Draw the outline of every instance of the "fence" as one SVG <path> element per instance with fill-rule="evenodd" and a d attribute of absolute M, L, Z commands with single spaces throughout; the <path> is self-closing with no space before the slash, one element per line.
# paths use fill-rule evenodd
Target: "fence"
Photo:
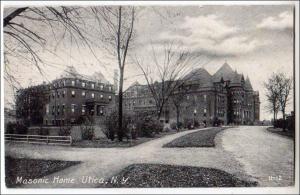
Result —
<path fill-rule="evenodd" d="M 72 137 L 70 136 L 52 136 L 34 135 L 30 135 L 12 134 L 5 134 L 5 141 L 17 142 L 28 143 L 46 144 L 53 145 L 72 145 Z"/>

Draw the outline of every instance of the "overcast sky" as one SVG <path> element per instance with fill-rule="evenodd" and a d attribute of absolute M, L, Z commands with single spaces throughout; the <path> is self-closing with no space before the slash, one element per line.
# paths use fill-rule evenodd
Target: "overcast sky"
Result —
<path fill-rule="evenodd" d="M 192 51 L 201 54 L 203 58 L 196 67 L 205 67 L 212 75 L 226 61 L 234 69 L 250 78 L 253 88 L 260 92 L 261 106 L 261 120 L 265 119 L 269 119 L 273 116 L 265 110 L 266 103 L 264 93 L 263 82 L 274 72 L 283 72 L 290 76 L 293 74 L 293 7 L 288 5 L 278 5 L 274 6 L 268 5 L 252 5 L 250 6 L 188 6 L 156 7 L 155 9 L 148 7 L 143 8 L 139 17 L 135 25 L 137 33 L 135 48 L 130 53 L 130 55 L 143 55 L 147 54 L 151 42 L 160 43 L 170 40 L 180 41 L 183 45 Z M 56 47 L 54 39 L 50 32 L 42 32 L 47 28 L 26 22 L 24 23 L 31 28 L 38 30 L 47 36 L 47 42 L 55 55 L 40 51 L 40 55 L 51 64 L 43 66 L 44 75 L 42 77 L 34 66 L 24 66 L 22 62 L 13 61 L 12 69 L 24 88 L 30 84 L 37 84 L 57 78 L 68 65 L 74 65 L 79 73 L 90 75 L 95 71 L 101 70 L 108 80 L 113 81 L 113 70 L 117 68 L 115 59 L 108 55 L 99 48 L 95 49 L 100 62 L 95 59 L 95 58 L 87 48 L 79 48 L 68 38 L 63 40 L 61 44 Z M 125 72 L 125 88 L 135 81 L 143 82 L 143 77 L 139 76 L 140 72 L 136 66 L 129 63 Z M 5 85 L 5 101 L 11 101 L 12 91 L 8 85 Z M 90 26 L 94 26 L 94 20 L 89 20 Z"/>

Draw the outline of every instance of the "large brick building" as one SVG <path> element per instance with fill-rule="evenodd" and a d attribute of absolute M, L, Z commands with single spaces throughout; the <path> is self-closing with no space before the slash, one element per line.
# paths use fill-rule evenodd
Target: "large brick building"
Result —
<path fill-rule="evenodd" d="M 114 86 L 109 83 L 100 72 L 97 72 L 91 76 L 82 75 L 78 73 L 73 66 L 69 66 L 59 78 L 54 80 L 49 84 L 45 84 L 37 86 L 33 86 L 22 90 L 18 97 L 21 100 L 26 97 L 26 101 L 34 98 L 34 97 L 24 96 L 22 94 L 29 94 L 25 91 L 32 91 L 32 89 L 38 89 L 40 95 L 44 96 L 43 102 L 38 103 L 43 105 L 41 109 L 39 106 L 39 116 L 43 116 L 41 122 L 45 125 L 64 125 L 78 123 L 83 120 L 87 119 L 94 123 L 102 123 L 106 115 L 110 113 L 114 109 L 115 101 L 115 91 Z M 32 109 L 29 108 L 23 109 L 24 115 L 31 115 Z M 16 108 L 21 108 L 17 101 Z"/>
<path fill-rule="evenodd" d="M 226 62 L 215 74 L 211 75 L 203 68 L 196 69 L 188 74 L 184 85 L 185 90 L 178 90 L 174 92 L 173 97 L 179 96 L 180 102 L 178 110 L 171 100 L 166 103 L 161 120 L 167 123 L 170 121 L 176 121 L 177 117 L 182 121 L 188 119 L 211 125 L 216 118 L 224 124 L 228 124 L 232 123 L 239 124 L 251 124 L 259 120 L 260 105 L 258 92 L 253 90 L 251 83 L 248 77 L 245 80 L 244 75 L 234 71 Z M 124 109 L 128 112 L 155 111 L 155 103 L 148 89 L 147 85 L 142 85 L 136 82 L 124 92 Z"/>

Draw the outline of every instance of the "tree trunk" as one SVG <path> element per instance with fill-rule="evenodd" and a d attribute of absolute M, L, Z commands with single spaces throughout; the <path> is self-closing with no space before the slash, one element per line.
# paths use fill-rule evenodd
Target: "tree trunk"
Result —
<path fill-rule="evenodd" d="M 178 107 L 176 107 L 176 125 L 179 130 L 179 119 L 180 111 Z"/>
<path fill-rule="evenodd" d="M 286 126 L 285 113 L 285 109 L 282 110 L 283 120 L 283 131 L 286 131 Z"/>
<path fill-rule="evenodd" d="M 273 114 L 273 126 L 275 129 L 275 125 L 276 115 L 276 111 L 274 109 Z"/>
<path fill-rule="evenodd" d="M 118 140 L 121 141 L 122 141 L 123 137 L 123 119 L 122 121 L 123 117 L 123 78 L 124 70 L 122 69 L 120 69 L 120 75 L 119 86 L 119 90 L 118 94 L 119 96 L 118 100 L 119 99 L 118 118 Z"/>

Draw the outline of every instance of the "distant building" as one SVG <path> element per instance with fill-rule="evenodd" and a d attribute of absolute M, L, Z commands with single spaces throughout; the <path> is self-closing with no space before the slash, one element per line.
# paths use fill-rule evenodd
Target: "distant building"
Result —
<path fill-rule="evenodd" d="M 185 90 L 176 90 L 172 96 L 176 96 L 180 95 L 181 100 L 179 120 L 183 121 L 186 119 L 198 120 L 196 121 L 207 124 L 212 124 L 214 120 L 218 120 L 224 124 L 228 124 L 232 123 L 237 124 L 251 124 L 259 120 L 260 107 L 259 94 L 258 92 L 253 90 L 250 80 L 247 76 L 246 80 L 243 75 L 234 71 L 226 62 L 214 75 L 210 75 L 205 69 L 201 68 L 195 70 L 186 75 Z M 140 112 L 155 111 L 155 103 L 147 85 L 142 85 L 136 82 L 127 89 L 124 93 L 124 110 L 128 112 Z M 170 121 L 176 121 L 177 114 L 174 104 L 169 100 L 163 110 L 162 121 L 167 123 Z"/>
<path fill-rule="evenodd" d="M 42 119 L 41 123 L 45 125 L 54 125 L 56 126 L 79 123 L 84 118 L 94 123 L 102 122 L 105 116 L 114 110 L 115 94 L 114 86 L 109 83 L 99 71 L 90 76 L 86 76 L 78 73 L 73 66 L 70 66 L 60 78 L 53 81 L 49 84 L 39 85 L 43 89 L 40 93 L 45 99 L 42 104 L 42 109 L 39 107 L 39 112 Z M 37 88 L 37 86 L 27 88 L 21 90 L 27 92 L 32 88 Z M 17 110 L 20 109 L 20 104 L 17 104 Z M 22 99 L 23 95 L 18 95 L 19 99 Z M 35 97 L 28 97 L 29 101 Z M 32 112 L 27 109 L 27 113 Z M 27 116 L 32 122 L 31 117 Z"/>
<path fill-rule="evenodd" d="M 123 97 L 123 103 L 124 111 L 132 114 L 133 113 L 137 113 L 141 112 L 152 113 L 156 111 L 155 102 L 155 101 L 150 92 L 147 85 L 142 85 L 137 82 L 135 82 L 124 92 Z"/>

